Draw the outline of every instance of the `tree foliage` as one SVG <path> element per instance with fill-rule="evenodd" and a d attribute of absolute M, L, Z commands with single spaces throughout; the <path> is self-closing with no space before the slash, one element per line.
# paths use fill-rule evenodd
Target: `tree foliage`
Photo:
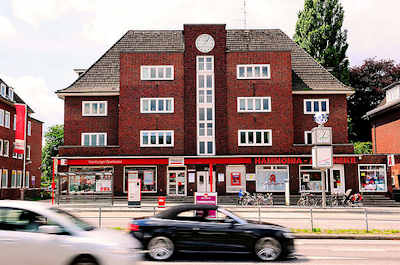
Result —
<path fill-rule="evenodd" d="M 354 153 L 357 154 L 372 154 L 372 143 L 370 142 L 354 142 Z"/>
<path fill-rule="evenodd" d="M 362 117 L 367 112 L 377 107 L 386 95 L 382 89 L 396 81 L 400 80 L 400 64 L 396 65 L 393 60 L 376 60 L 375 58 L 371 58 L 364 61 L 363 65 L 350 68 L 350 84 L 354 89 L 355 93 L 348 98 L 349 131 L 349 139 L 352 141 L 359 141 L 363 142 L 367 141 L 371 141 L 371 128 L 370 121 L 363 119 Z"/>
<path fill-rule="evenodd" d="M 52 168 L 53 164 L 52 157 L 58 156 L 58 147 L 63 145 L 64 139 L 64 130 L 63 125 L 56 125 L 49 128 L 45 135 L 45 145 L 42 152 L 42 183 L 49 183 L 52 177 Z"/>
<path fill-rule="evenodd" d="M 337 0 L 305 0 L 304 9 L 298 13 L 298 19 L 296 25 L 296 29 L 294 37 L 294 41 L 302 48 L 308 52 L 316 61 L 326 68 L 332 68 L 332 74 L 344 83 L 348 85 L 349 75 L 348 69 L 349 63 L 346 53 L 348 47 L 347 40 L 347 31 L 342 29 L 344 14 L 343 5 Z"/>

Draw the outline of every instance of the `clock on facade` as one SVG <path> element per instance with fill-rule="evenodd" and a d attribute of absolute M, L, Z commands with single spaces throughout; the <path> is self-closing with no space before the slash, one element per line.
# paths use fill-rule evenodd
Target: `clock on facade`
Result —
<path fill-rule="evenodd" d="M 202 34 L 198 36 L 195 42 L 196 47 L 199 51 L 203 53 L 207 53 L 211 51 L 214 48 L 215 42 L 212 36 L 208 34 Z"/>
<path fill-rule="evenodd" d="M 330 127 L 317 127 L 312 129 L 313 137 L 313 144 L 318 145 L 331 145 L 332 143 L 332 128 Z"/>

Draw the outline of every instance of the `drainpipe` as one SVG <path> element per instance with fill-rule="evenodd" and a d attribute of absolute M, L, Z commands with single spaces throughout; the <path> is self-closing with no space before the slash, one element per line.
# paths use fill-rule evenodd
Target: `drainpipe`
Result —
<path fill-rule="evenodd" d="M 374 121 L 373 125 L 374 135 L 374 153 L 377 153 L 377 149 L 376 136 L 376 124 Z"/>

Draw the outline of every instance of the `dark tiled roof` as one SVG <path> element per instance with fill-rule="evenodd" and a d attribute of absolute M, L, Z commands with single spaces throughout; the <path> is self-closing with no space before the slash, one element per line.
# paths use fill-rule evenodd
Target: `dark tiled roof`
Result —
<path fill-rule="evenodd" d="M 367 119 L 367 118 L 375 116 L 383 113 L 390 110 L 400 107 L 400 99 L 396 99 L 388 102 L 386 96 L 385 97 L 380 103 L 377 107 L 367 112 L 367 113 L 362 117 Z M 400 85 L 400 81 L 397 81 L 382 89 L 385 91 L 394 87 Z"/>
<path fill-rule="evenodd" d="M 293 85 L 293 90 L 332 90 L 351 91 L 351 88 L 344 85 L 320 65 L 307 53 L 302 49 L 282 31 L 277 29 L 264 30 L 227 30 L 227 52 L 260 51 L 291 51 L 292 55 Z M 129 31 L 116 43 L 96 62 L 69 87 L 58 92 L 72 93 L 75 92 L 115 92 L 119 91 L 119 56 L 121 52 L 184 52 L 184 40 L 182 31 Z"/>
<path fill-rule="evenodd" d="M 18 95 L 15 91 L 14 89 L 14 101 L 12 101 L 8 98 L 5 98 L 0 96 L 2 99 L 10 103 L 11 104 L 15 103 L 26 104 L 27 106 L 28 112 L 33 113 L 34 113 L 34 112 L 31 107 L 24 102 Z M 7 85 L 7 83 L 0 78 L 0 83 L 2 83 L 6 85 L 7 87 L 11 87 Z"/>

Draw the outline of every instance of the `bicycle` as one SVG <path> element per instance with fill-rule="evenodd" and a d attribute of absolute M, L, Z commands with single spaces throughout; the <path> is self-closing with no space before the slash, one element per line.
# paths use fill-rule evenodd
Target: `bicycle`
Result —
<path fill-rule="evenodd" d="M 272 193 L 266 193 L 268 194 L 263 195 L 265 194 L 257 194 L 257 204 L 260 205 L 272 205 L 274 204 L 273 199 Z"/>

